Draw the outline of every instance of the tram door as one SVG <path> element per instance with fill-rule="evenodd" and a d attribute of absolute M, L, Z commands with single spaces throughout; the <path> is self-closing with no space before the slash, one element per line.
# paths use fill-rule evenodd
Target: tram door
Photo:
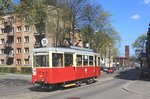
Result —
<path fill-rule="evenodd" d="M 95 57 L 95 65 L 96 73 L 95 71 L 96 75 L 95 73 L 96 76 L 100 76 L 100 70 L 101 72 L 100 67 L 100 57 L 96 56 Z"/>

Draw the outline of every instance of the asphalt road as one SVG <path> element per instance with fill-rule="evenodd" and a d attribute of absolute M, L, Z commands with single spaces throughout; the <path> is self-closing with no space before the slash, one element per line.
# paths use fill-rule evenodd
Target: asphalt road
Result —
<path fill-rule="evenodd" d="M 133 81 L 137 79 L 137 77 L 138 71 L 133 69 L 122 72 L 117 72 L 113 74 L 108 74 L 102 73 L 102 77 L 95 83 L 88 85 L 83 85 L 79 87 L 76 87 L 64 89 L 58 89 L 54 91 L 49 91 L 41 89 L 37 89 L 33 88 L 31 84 L 26 84 L 23 86 L 17 86 L 5 88 L 0 88 L 0 99 L 111 99 L 147 99 L 139 95 L 123 90 L 123 87 L 129 85 Z M 29 80 L 30 76 L 26 76 L 24 77 L 21 78 L 25 78 Z M 16 79 L 14 76 L 13 74 L 14 79 Z M 0 75 L 0 79 L 2 78 Z M 16 77 L 18 77 L 17 75 Z"/>

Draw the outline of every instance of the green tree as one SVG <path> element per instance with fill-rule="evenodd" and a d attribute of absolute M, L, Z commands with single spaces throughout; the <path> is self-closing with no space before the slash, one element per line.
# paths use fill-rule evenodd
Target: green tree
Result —
<path fill-rule="evenodd" d="M 135 52 L 136 56 L 140 56 L 138 55 L 143 51 L 145 46 L 145 42 L 147 38 L 147 35 L 144 33 L 140 35 L 135 41 L 132 45 L 132 46 L 135 50 Z"/>
<path fill-rule="evenodd" d="M 0 14 L 3 14 L 8 12 L 12 10 L 12 6 L 13 4 L 12 0 L 0 0 Z"/>

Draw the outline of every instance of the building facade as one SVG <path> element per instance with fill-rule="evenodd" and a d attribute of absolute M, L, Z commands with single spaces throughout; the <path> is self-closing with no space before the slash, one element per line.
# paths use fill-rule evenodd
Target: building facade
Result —
<path fill-rule="evenodd" d="M 33 32 L 32 33 L 28 22 L 28 18 L 24 18 L 20 15 L 6 15 L 4 16 L 3 16 L 0 22 L 0 55 L 0 65 L 5 65 L 22 66 L 29 66 L 31 65 L 29 60 L 31 51 L 34 47 L 35 42 L 34 40 L 35 36 Z"/>
<path fill-rule="evenodd" d="M 128 67 L 130 64 L 129 65 L 130 61 L 130 55 L 129 46 L 125 46 L 125 56 L 117 56 L 115 60 L 116 60 L 116 64 L 121 66 L 124 67 Z"/>
<path fill-rule="evenodd" d="M 0 65 L 3 66 L 9 65 L 12 66 L 31 66 L 30 55 L 32 51 L 33 48 L 37 48 L 42 47 L 41 42 L 42 38 L 46 38 L 48 39 L 48 43 L 47 47 L 50 47 L 55 45 L 55 42 L 54 35 L 49 36 L 49 34 L 47 37 L 45 30 L 45 25 L 43 24 L 42 26 L 38 24 L 39 23 L 33 25 L 29 25 L 29 18 L 26 16 L 24 16 L 16 14 L 11 14 L 7 15 L 1 16 L 2 17 L 0 21 Z M 78 46 L 82 47 L 81 34 L 80 36 L 79 31 L 75 31 L 74 38 L 75 39 L 74 44 L 76 44 Z M 65 42 L 64 40 L 64 45 L 69 45 L 69 42 L 67 41 Z M 72 34 L 71 37 L 72 39 Z"/>

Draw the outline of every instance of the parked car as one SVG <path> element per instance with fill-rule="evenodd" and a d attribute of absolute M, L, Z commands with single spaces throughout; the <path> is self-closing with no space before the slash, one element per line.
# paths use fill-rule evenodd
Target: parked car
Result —
<path fill-rule="evenodd" d="M 107 67 L 103 67 L 103 72 L 107 72 L 108 67 L 107 69 Z"/>
<path fill-rule="evenodd" d="M 111 68 L 108 68 L 106 72 L 109 73 L 114 73 L 114 71 L 113 67 L 109 67 Z"/>

